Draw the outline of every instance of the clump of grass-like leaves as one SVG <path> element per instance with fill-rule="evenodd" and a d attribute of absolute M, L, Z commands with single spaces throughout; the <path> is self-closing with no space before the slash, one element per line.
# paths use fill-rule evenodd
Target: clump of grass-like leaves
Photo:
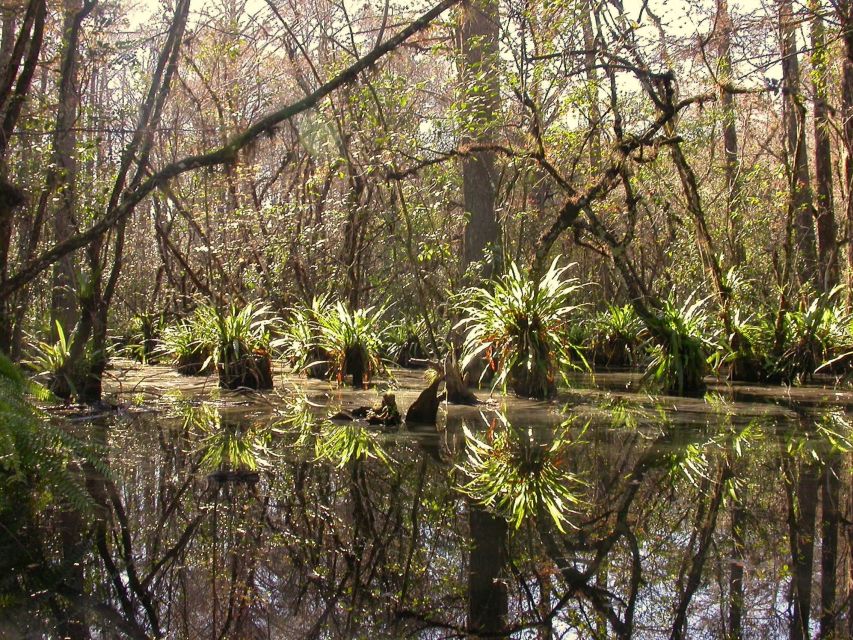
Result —
<path fill-rule="evenodd" d="M 247 387 L 257 389 L 272 389 L 271 360 L 269 354 L 270 337 L 269 329 L 274 320 L 269 308 L 248 303 L 240 309 L 233 304 L 224 310 L 214 309 L 212 315 L 210 334 L 203 339 L 202 345 L 211 351 L 210 361 L 214 363 L 219 374 L 220 386 L 226 388 Z"/>
<path fill-rule="evenodd" d="M 463 369 L 476 359 L 483 358 L 497 374 L 494 384 L 506 388 L 507 383 L 518 396 L 544 398 L 555 394 L 557 376 L 585 361 L 570 339 L 570 323 L 573 313 L 581 306 L 574 302 L 575 294 L 584 286 L 575 278 L 565 277 L 572 265 L 558 268 L 556 258 L 542 278 L 536 282 L 514 264 L 488 288 L 475 287 L 465 290 L 459 297 L 463 318 L 458 325 L 466 330 L 463 352 Z"/>
<path fill-rule="evenodd" d="M 844 311 L 841 306 L 834 302 L 840 288 L 831 292 L 814 297 L 807 305 L 803 304 L 799 309 L 788 311 L 785 315 L 784 349 L 773 365 L 773 373 L 786 382 L 806 382 L 819 370 L 843 372 L 850 369 L 853 359 L 853 333 L 851 333 L 851 316 Z"/>
<path fill-rule="evenodd" d="M 54 343 L 40 340 L 32 340 L 31 349 L 31 357 L 25 362 L 38 376 L 55 376 L 63 369 L 70 355 L 70 344 L 66 336 L 65 331 L 60 323 L 56 320 L 57 339 Z"/>
<path fill-rule="evenodd" d="M 596 363 L 608 366 L 631 366 L 636 364 L 637 358 L 646 337 L 646 328 L 631 304 L 627 304 L 622 306 L 610 305 L 593 320 L 593 357 Z"/>
<path fill-rule="evenodd" d="M 330 374 L 340 382 L 347 376 L 352 376 L 352 385 L 357 388 L 362 387 L 369 377 L 385 370 L 381 357 L 383 331 L 380 327 L 380 320 L 385 312 L 385 307 L 376 308 L 370 307 L 352 311 L 339 301 L 318 317 L 319 332 L 318 345 L 328 359 Z"/>
<path fill-rule="evenodd" d="M 197 308 L 191 317 L 168 327 L 163 330 L 158 348 L 159 352 L 167 357 L 178 372 L 188 375 L 195 375 L 206 372 L 213 364 L 213 348 L 217 314 L 213 307 L 204 305 Z"/>
<path fill-rule="evenodd" d="M 304 371 L 311 378 L 326 378 L 328 374 L 328 356 L 320 346 L 320 318 L 331 312 L 331 306 L 327 295 L 313 297 L 310 305 L 295 305 L 288 310 L 288 319 L 282 328 L 281 335 L 271 343 L 287 365 L 294 371 Z"/>
<path fill-rule="evenodd" d="M 458 467 L 469 480 L 459 488 L 462 492 L 504 517 L 517 529 L 526 518 L 548 514 L 560 531 L 565 533 L 565 525 L 571 526 L 570 516 L 578 513 L 577 509 L 582 502 L 578 491 L 584 486 L 583 480 L 568 470 L 567 452 L 576 440 L 570 437 L 567 423 L 548 443 L 536 442 L 531 431 L 520 429 L 510 424 L 502 414 L 498 414 L 499 424 L 490 429 L 486 438 L 478 438 L 465 426 L 466 458 Z"/>
<path fill-rule="evenodd" d="M 705 300 L 690 300 L 680 306 L 671 299 L 665 300 L 659 314 L 652 319 L 646 320 L 651 335 L 650 360 L 645 376 L 653 381 L 666 392 L 681 395 L 699 392 L 703 389 L 709 354 L 714 351 L 714 343 L 705 336 Z"/>

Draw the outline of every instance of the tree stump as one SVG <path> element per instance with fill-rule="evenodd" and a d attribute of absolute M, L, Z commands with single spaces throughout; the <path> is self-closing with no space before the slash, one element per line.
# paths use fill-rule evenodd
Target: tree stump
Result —
<path fill-rule="evenodd" d="M 437 376 L 433 382 L 425 389 L 421 392 L 416 400 L 409 408 L 406 413 L 405 418 L 406 423 L 428 424 L 435 425 L 440 402 L 438 398 L 438 388 L 443 380 L 441 376 Z"/>

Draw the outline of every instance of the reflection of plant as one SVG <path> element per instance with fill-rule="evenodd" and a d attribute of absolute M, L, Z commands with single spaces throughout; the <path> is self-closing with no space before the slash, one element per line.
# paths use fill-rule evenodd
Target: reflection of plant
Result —
<path fill-rule="evenodd" d="M 458 468 L 470 479 L 459 489 L 480 503 L 496 511 L 518 528 L 525 519 L 547 512 L 559 530 L 564 533 L 564 524 L 572 525 L 567 516 L 578 513 L 575 509 L 582 501 L 576 492 L 585 483 L 567 469 L 567 452 L 574 442 L 569 436 L 567 423 L 549 444 L 535 442 L 531 430 L 525 431 L 512 426 L 502 414 L 498 414 L 500 425 L 493 437 L 481 440 L 464 427 L 468 456 Z"/>
<path fill-rule="evenodd" d="M 354 424 L 337 424 L 327 419 L 317 418 L 312 412 L 307 397 L 296 395 L 285 410 L 285 414 L 279 425 L 296 436 L 296 447 L 312 447 L 316 459 L 330 462 L 341 469 L 352 461 L 375 458 L 389 465 L 390 458 L 381 445 L 375 432 Z"/>
<path fill-rule="evenodd" d="M 703 379 L 707 369 L 707 355 L 712 349 L 713 345 L 704 335 L 704 300 L 688 301 L 682 306 L 678 306 L 670 299 L 666 299 L 663 304 L 660 314 L 649 322 L 649 328 L 654 340 L 651 350 L 651 359 L 646 374 L 667 392 L 680 394 L 696 392 L 704 388 Z"/>
<path fill-rule="evenodd" d="M 558 268 L 556 258 L 546 273 L 537 283 L 521 272 L 515 264 L 511 264 L 507 273 L 496 280 L 491 290 L 477 287 L 468 289 L 461 294 L 461 310 L 465 317 L 458 325 L 467 329 L 464 348 L 463 368 L 477 358 L 484 356 L 491 368 L 499 372 L 494 383 L 505 388 L 508 382 L 518 395 L 541 398 L 554 394 L 556 376 L 566 368 L 574 366 L 574 356 L 579 356 L 578 349 L 569 341 L 569 316 L 579 307 L 569 303 L 581 286 L 576 279 L 563 277 L 570 266 Z"/>
<path fill-rule="evenodd" d="M 206 403 L 198 407 L 190 407 L 185 416 L 185 426 L 191 425 L 197 428 L 201 434 L 200 446 L 203 452 L 201 462 L 203 467 L 213 470 L 255 471 L 260 467 L 268 467 L 271 453 L 269 447 L 272 437 L 272 429 L 260 427 L 253 424 L 223 421 L 220 412 Z"/>

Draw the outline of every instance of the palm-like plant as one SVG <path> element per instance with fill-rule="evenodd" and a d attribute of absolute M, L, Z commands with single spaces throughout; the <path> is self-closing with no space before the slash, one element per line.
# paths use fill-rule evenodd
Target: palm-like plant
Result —
<path fill-rule="evenodd" d="M 25 363 L 39 375 L 46 376 L 54 376 L 58 374 L 67 361 L 70 354 L 70 346 L 62 325 L 56 320 L 57 341 L 52 343 L 39 340 L 32 340 L 32 357 Z"/>
<path fill-rule="evenodd" d="M 809 304 L 797 310 L 789 311 L 785 316 L 785 346 L 774 366 L 776 376 L 787 382 L 808 380 L 819 368 L 831 369 L 835 367 L 841 369 L 853 359 L 853 335 L 850 331 L 852 317 L 833 301 L 840 289 L 831 292 L 815 297 Z"/>
<path fill-rule="evenodd" d="M 511 425 L 501 413 L 496 416 L 500 424 L 490 428 L 488 438 L 479 439 L 464 427 L 467 457 L 458 467 L 469 480 L 459 489 L 488 508 L 497 512 L 518 528 L 526 518 L 548 514 L 560 531 L 564 532 L 564 525 L 571 524 L 569 516 L 576 513 L 581 502 L 580 491 L 585 484 L 578 476 L 568 470 L 567 452 L 576 440 L 569 435 L 569 425 L 565 423 L 549 444 L 535 441 L 530 430 L 522 430 Z"/>
<path fill-rule="evenodd" d="M 362 387 L 369 377 L 385 369 L 380 356 L 383 332 L 380 328 L 380 320 L 385 312 L 385 307 L 371 307 L 351 311 L 339 301 L 335 305 L 317 318 L 319 329 L 318 345 L 327 356 L 331 373 L 340 382 L 348 375 L 352 376 L 353 387 Z"/>
<path fill-rule="evenodd" d="M 320 326 L 319 319 L 330 313 L 332 308 L 326 295 L 312 298 L 310 306 L 297 305 L 289 309 L 289 320 L 284 326 L 279 338 L 273 340 L 271 344 L 294 371 L 305 371 L 310 377 L 325 378 L 328 373 L 328 355 L 320 348 Z"/>
<path fill-rule="evenodd" d="M 212 307 L 203 306 L 198 307 L 190 319 L 181 321 L 164 329 L 158 348 L 159 353 L 166 355 L 180 374 L 195 375 L 205 372 L 212 363 L 212 346 L 216 320 L 216 313 Z"/>
<path fill-rule="evenodd" d="M 240 387 L 247 387 L 257 389 L 272 389 L 271 363 L 269 353 L 269 329 L 274 320 L 268 307 L 250 303 L 239 309 L 234 305 L 225 310 L 213 309 L 210 333 L 202 339 L 202 346 L 209 349 L 211 354 L 208 361 L 216 365 L 221 387 L 233 389 Z"/>
<path fill-rule="evenodd" d="M 708 355 L 714 351 L 714 343 L 705 334 L 705 300 L 693 300 L 689 298 L 681 307 L 671 299 L 665 300 L 659 314 L 654 318 L 646 321 L 653 341 L 650 349 L 651 359 L 644 377 L 650 378 L 667 392 L 682 395 L 686 393 L 693 393 L 704 389 L 704 376 L 707 370 Z"/>
<path fill-rule="evenodd" d="M 645 327 L 631 304 L 620 306 L 608 305 L 607 309 L 596 317 L 594 321 L 594 358 L 597 362 L 605 365 L 628 366 L 635 364 L 637 353 L 640 349 L 645 338 Z"/>
<path fill-rule="evenodd" d="M 507 273 L 496 280 L 491 289 L 477 287 L 469 288 L 462 293 L 460 299 L 465 301 L 459 306 L 464 317 L 457 326 L 467 329 L 463 349 L 463 369 L 477 358 L 483 358 L 497 374 L 494 383 L 505 388 L 509 384 L 518 396 L 546 398 L 556 391 L 556 377 L 568 368 L 587 364 L 569 337 L 571 316 L 581 305 L 571 303 L 577 291 L 583 287 L 576 278 L 568 278 L 564 275 L 573 265 L 558 268 L 556 258 L 546 273 L 539 281 L 532 280 L 514 264 L 510 265 Z"/>

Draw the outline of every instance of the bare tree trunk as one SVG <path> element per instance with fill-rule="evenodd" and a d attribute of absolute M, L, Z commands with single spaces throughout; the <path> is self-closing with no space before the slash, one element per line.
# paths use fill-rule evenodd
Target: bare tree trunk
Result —
<path fill-rule="evenodd" d="M 590 149 L 590 166 L 593 171 L 599 171 L 601 164 L 601 113 L 598 94 L 599 88 L 599 79 L 596 66 L 597 62 L 596 40 L 593 28 L 593 16 L 594 8 L 592 0 L 585 0 L 581 7 L 581 21 L 585 53 L 584 58 L 585 72 L 588 86 L 590 105 L 590 126 L 591 130 Z"/>
<path fill-rule="evenodd" d="M 25 202 L 22 191 L 7 180 L 7 164 L 6 157 L 10 138 L 16 126 L 34 74 L 43 42 L 44 29 L 47 10 L 45 0 L 31 0 L 23 17 L 17 37 L 15 36 L 16 14 L 14 10 L 3 10 L 2 35 L 0 41 L 0 117 L 0 282 L 6 281 L 8 274 L 14 211 Z M 0 300 L 0 351 L 11 353 L 13 349 L 13 337 L 14 333 L 10 303 Z"/>
<path fill-rule="evenodd" d="M 844 53 L 842 61 L 841 93 L 843 137 L 846 152 L 844 166 L 844 172 L 846 200 L 847 276 L 847 302 L 848 308 L 853 308 L 853 0 L 841 0 L 836 4 L 841 31 Z"/>
<path fill-rule="evenodd" d="M 814 224 L 814 210 L 811 191 L 806 136 L 806 110 L 800 90 L 800 78 L 796 34 L 796 17 L 793 11 L 792 0 L 778 0 L 779 37 L 782 60 L 783 119 L 786 150 L 790 175 L 790 205 L 792 214 L 794 263 L 801 284 L 811 283 L 817 285 L 818 274 Z"/>
<path fill-rule="evenodd" d="M 499 80 L 497 72 L 499 28 L 498 0 L 467 0 L 462 3 L 461 46 L 464 58 L 462 77 L 463 86 L 471 87 L 467 100 L 471 103 L 469 129 L 464 136 L 463 143 L 486 144 L 494 140 L 494 122 L 499 110 Z M 484 266 L 483 276 L 488 277 L 500 265 L 499 228 L 495 208 L 497 185 L 498 181 L 495 152 L 488 150 L 481 150 L 462 158 L 463 195 L 465 211 L 470 217 L 465 227 L 463 267 L 485 259 L 489 250 L 493 252 L 492 261 Z"/>
<path fill-rule="evenodd" d="M 821 13 L 823 9 L 821 0 L 810 0 L 810 8 L 812 15 L 811 36 L 812 44 L 812 77 L 814 96 L 815 207 L 818 257 L 818 276 L 817 283 L 819 290 L 829 291 L 839 283 L 839 271 L 837 251 L 836 227 L 833 198 L 830 126 L 827 102 L 828 93 L 827 78 L 828 51 L 825 39 L 825 27 Z"/>
<path fill-rule="evenodd" d="M 740 237 L 741 227 L 740 217 L 741 211 L 741 185 L 735 99 L 729 85 L 732 81 L 732 66 L 731 43 L 733 28 L 727 0 L 717 0 L 718 58 L 720 89 L 720 97 L 723 119 L 724 165 L 727 191 L 726 204 L 726 225 L 727 245 L 730 263 L 736 265 L 745 261 L 745 250 Z"/>
<path fill-rule="evenodd" d="M 83 20 L 93 8 L 95 0 L 84 5 L 80 0 L 63 0 L 63 43 L 61 69 L 59 84 L 57 112 L 53 145 L 53 164 L 45 186 L 45 193 L 50 194 L 55 188 L 58 192 L 58 207 L 53 218 L 53 236 L 57 240 L 70 237 L 76 230 L 76 216 L 77 198 L 76 191 L 77 167 L 75 147 L 77 138 L 75 128 L 80 100 L 78 76 L 79 56 L 78 48 Z M 76 275 L 74 254 L 67 254 L 54 265 L 51 290 L 51 334 L 56 337 L 56 321 L 69 332 L 77 318 Z"/>

